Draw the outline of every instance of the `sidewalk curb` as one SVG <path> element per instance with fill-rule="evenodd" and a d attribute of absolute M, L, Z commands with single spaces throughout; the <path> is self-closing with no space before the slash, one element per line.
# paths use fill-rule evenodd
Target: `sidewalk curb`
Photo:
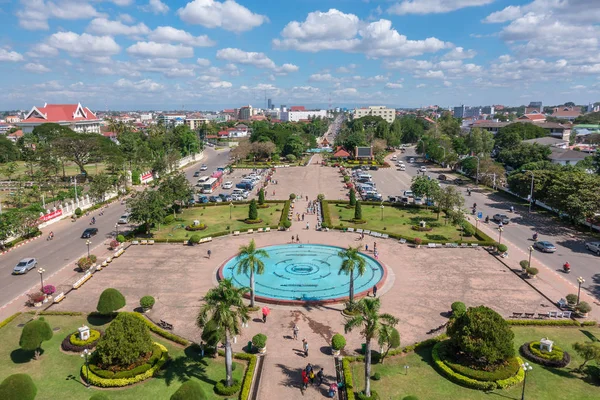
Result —
<path fill-rule="evenodd" d="M 41 234 L 33 238 L 23 241 L 7 250 L 0 253 L 0 255 L 3 255 L 10 252 L 11 251 L 22 246 L 31 242 L 41 237 L 43 235 Z"/>

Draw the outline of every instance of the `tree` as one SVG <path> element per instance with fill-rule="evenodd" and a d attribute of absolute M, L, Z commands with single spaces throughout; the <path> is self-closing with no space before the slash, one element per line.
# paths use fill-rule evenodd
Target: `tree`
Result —
<path fill-rule="evenodd" d="M 176 172 L 163 179 L 160 184 L 158 190 L 166 204 L 182 204 L 192 197 L 193 193 L 193 190 L 186 176 L 181 172 Z M 173 212 L 175 213 L 175 208 L 173 208 Z"/>
<path fill-rule="evenodd" d="M 411 189 L 416 197 L 426 197 L 427 199 L 431 199 L 436 197 L 436 192 L 441 191 L 439 184 L 434 180 L 424 176 L 417 176 L 412 179 Z"/>
<path fill-rule="evenodd" d="M 237 272 L 238 274 L 242 273 L 250 275 L 250 290 L 251 296 L 250 307 L 255 307 L 255 274 L 263 275 L 265 266 L 262 259 L 269 258 L 269 254 L 265 250 L 256 248 L 255 240 L 254 242 L 253 238 L 247 246 L 240 246 L 237 257 Z"/>
<path fill-rule="evenodd" d="M 438 213 L 437 218 L 439 220 L 441 210 L 447 211 L 451 211 L 464 205 L 464 199 L 461 193 L 453 186 L 448 186 L 434 193 L 434 199 L 436 202 L 438 207 L 437 209 Z"/>
<path fill-rule="evenodd" d="M 2 171 L 2 173 L 8 177 L 9 181 L 12 180 L 12 176 L 15 174 L 18 169 L 18 164 L 14 162 L 8 162 L 10 163 L 6 164 Z"/>
<path fill-rule="evenodd" d="M 600 177 L 597 175 L 591 175 L 581 171 L 576 170 L 556 174 L 554 179 L 548 182 L 545 202 L 554 209 L 559 210 L 569 216 L 573 223 L 589 218 L 593 218 L 596 213 L 600 212 L 600 193 L 597 189 L 600 185 Z"/>
<path fill-rule="evenodd" d="M 400 335 L 397 329 L 390 325 L 383 325 L 380 331 L 378 339 L 378 343 L 380 347 L 381 358 L 379 362 L 383 363 L 389 352 L 389 350 L 397 348 L 400 346 Z"/>
<path fill-rule="evenodd" d="M 597 174 L 600 174 L 600 149 L 597 149 L 594 155 L 593 160 L 593 165 Z"/>
<path fill-rule="evenodd" d="M 362 210 L 361 203 L 360 201 L 356 201 L 355 205 L 355 209 L 354 220 L 358 221 L 362 221 Z"/>
<path fill-rule="evenodd" d="M 262 187 L 259 191 L 258 196 L 258 204 L 262 206 L 265 202 L 265 193 L 263 188 Z"/>
<path fill-rule="evenodd" d="M 355 271 L 360 276 L 365 274 L 367 265 L 365 259 L 360 255 L 358 247 L 349 246 L 348 249 L 342 250 L 338 252 L 338 257 L 342 258 L 342 263 L 338 272 L 339 275 L 343 273 L 350 276 L 349 287 L 349 301 L 351 308 L 354 304 L 354 275 Z"/>
<path fill-rule="evenodd" d="M 450 336 L 451 343 L 455 350 L 464 354 L 471 359 L 472 362 L 480 364 L 496 364 L 504 361 L 514 356 L 514 348 L 513 344 L 514 334 L 506 321 L 496 311 L 484 306 L 468 308 L 466 312 L 457 318 L 449 325 L 447 334 Z"/>
<path fill-rule="evenodd" d="M 593 361 L 600 362 L 600 345 L 596 342 L 577 342 L 573 344 L 573 348 L 577 353 L 580 357 L 584 359 L 584 362 L 578 367 L 578 371 L 582 371 L 585 366 L 589 361 Z"/>
<path fill-rule="evenodd" d="M 518 146 L 521 142 L 523 140 L 533 139 L 543 137 L 547 135 L 547 131 L 543 128 L 533 123 L 516 122 L 500 128 L 495 138 L 495 142 L 498 147 L 502 149 L 512 149 Z"/>
<path fill-rule="evenodd" d="M 126 301 L 123 295 L 117 290 L 113 288 L 106 288 L 101 294 L 98 301 L 97 306 L 97 311 L 102 314 L 108 315 L 122 308 L 126 305 Z"/>
<path fill-rule="evenodd" d="M 243 301 L 243 296 L 250 290 L 247 288 L 235 288 L 230 279 L 224 279 L 219 282 L 218 287 L 210 289 L 204 297 L 204 303 L 201 307 L 196 322 L 197 326 L 202 329 L 206 326 L 209 321 L 212 321 L 217 328 L 217 331 L 222 332 L 222 339 L 225 345 L 225 353 L 226 375 L 225 385 L 229 387 L 233 385 L 232 368 L 232 354 L 231 341 L 234 336 L 239 336 L 241 332 L 241 323 L 246 323 L 249 319 L 248 309 Z"/>
<path fill-rule="evenodd" d="M 17 146 L 10 140 L 5 137 L 0 137 L 0 163 L 11 163 L 20 159 L 20 152 Z"/>
<path fill-rule="evenodd" d="M 356 204 L 356 193 L 354 189 L 352 188 L 351 187 L 349 194 L 349 205 L 354 207 Z"/>
<path fill-rule="evenodd" d="M 466 144 L 471 154 L 478 155 L 486 155 L 490 154 L 494 147 L 494 143 L 493 134 L 490 132 L 482 130 L 479 128 L 473 128 L 470 132 L 466 138 Z"/>
<path fill-rule="evenodd" d="M 387 313 L 379 314 L 381 304 L 379 298 L 374 299 L 368 298 L 363 298 L 358 303 L 356 309 L 359 314 L 346 321 L 344 328 L 347 334 L 356 328 L 360 328 L 362 337 L 365 339 L 365 388 L 364 393 L 367 398 L 371 396 L 370 384 L 371 370 L 371 341 L 379 337 L 385 326 L 389 326 L 393 327 L 398 324 L 399 320 L 393 316 Z"/>
<path fill-rule="evenodd" d="M 151 225 L 160 223 L 164 218 L 166 214 L 165 209 L 166 204 L 161 194 L 157 191 L 147 189 L 142 192 L 127 200 L 127 206 L 130 211 L 130 215 L 129 219 L 134 222 L 141 223 L 145 225 L 146 234 L 149 234 Z"/>
<path fill-rule="evenodd" d="M 103 173 L 102 173 L 95 176 L 91 182 L 89 192 L 92 197 L 100 201 L 104 201 L 105 195 L 108 191 L 114 187 L 114 179 L 111 177 Z"/>
<path fill-rule="evenodd" d="M 31 377 L 26 374 L 14 374 L 5 378 L 0 385 L 0 398 L 4 400 L 34 400 L 37 393 L 37 388 Z"/>
<path fill-rule="evenodd" d="M 255 199 L 252 199 L 249 205 L 249 209 L 248 220 L 254 221 L 258 220 L 258 214 L 257 203 Z"/>
<path fill-rule="evenodd" d="M 170 398 L 170 400 L 206 400 L 206 395 L 204 391 L 198 382 L 191 380 L 186 380 L 179 388 Z"/>
<path fill-rule="evenodd" d="M 25 324 L 22 330 L 19 342 L 20 347 L 24 350 L 29 351 L 34 351 L 35 353 L 34 359 L 37 359 L 40 354 L 42 342 L 52 339 L 53 332 L 49 324 L 45 321 L 43 317 L 41 317 Z"/>
<path fill-rule="evenodd" d="M 521 143 L 512 149 L 501 150 L 498 156 L 498 160 L 515 169 L 520 169 L 522 165 L 533 162 L 544 161 L 548 161 L 549 157 L 552 152 L 549 147 L 540 145 L 536 143 L 531 144 L 527 143 Z"/>
<path fill-rule="evenodd" d="M 104 336 L 102 336 L 97 345 L 96 352 L 99 362 L 106 366 L 128 366 L 138 361 L 140 357 L 152 351 L 152 339 L 147 326 L 143 320 L 130 313 L 119 313 L 112 323 L 107 328 Z"/>
<path fill-rule="evenodd" d="M 87 172 L 85 168 L 86 164 L 93 160 L 98 160 L 103 155 L 100 154 L 101 144 L 101 140 L 111 140 L 94 133 L 86 133 L 68 132 L 53 140 L 52 145 L 57 154 L 64 159 L 74 162 L 79 168 L 81 174 L 87 176 Z"/>

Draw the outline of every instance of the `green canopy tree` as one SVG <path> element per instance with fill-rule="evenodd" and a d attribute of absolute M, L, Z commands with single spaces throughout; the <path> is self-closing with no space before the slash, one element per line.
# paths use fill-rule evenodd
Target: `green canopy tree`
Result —
<path fill-rule="evenodd" d="M 600 344 L 593 342 L 577 342 L 573 344 L 573 348 L 578 355 L 584 360 L 582 364 L 578 367 L 578 371 L 583 371 L 584 367 L 589 361 L 593 361 L 600 362 Z"/>
<path fill-rule="evenodd" d="M 388 354 L 391 349 L 397 349 L 400 345 L 400 334 L 396 328 L 390 325 L 383 325 L 380 330 L 378 339 L 378 343 L 380 347 L 381 358 L 379 362 L 383 363 L 385 358 Z"/>
<path fill-rule="evenodd" d="M 141 319 L 129 313 L 119 313 L 106 330 L 105 335 L 101 337 L 96 348 L 96 351 L 99 361 L 106 366 L 127 366 L 132 364 L 140 359 L 140 357 L 152 351 L 152 339 L 147 326 Z"/>
<path fill-rule="evenodd" d="M 358 221 L 361 221 L 362 219 L 362 208 L 361 203 L 360 201 L 356 201 L 355 204 L 355 208 L 354 219 Z"/>
<path fill-rule="evenodd" d="M 253 238 L 247 246 L 240 246 L 237 257 L 237 261 L 236 265 L 238 274 L 242 273 L 250 275 L 250 290 L 251 296 L 250 303 L 250 307 L 255 307 L 255 274 L 262 275 L 264 272 L 265 265 L 262 259 L 269 258 L 269 254 L 265 250 L 256 248 L 255 240 L 254 242 Z"/>
<path fill-rule="evenodd" d="M 104 201 L 105 196 L 108 191 L 114 188 L 114 178 L 106 174 L 102 173 L 93 177 L 93 179 L 90 184 L 89 192 L 92 197 L 100 201 Z"/>
<path fill-rule="evenodd" d="M 164 220 L 166 203 L 162 196 L 158 191 L 146 189 L 135 196 L 127 200 L 127 206 L 130 211 L 130 220 L 137 223 L 143 223 L 145 226 L 146 234 L 150 234 L 150 228 L 153 224 L 157 224 Z"/>
<path fill-rule="evenodd" d="M 257 203 L 255 199 L 252 199 L 249 205 L 249 210 L 248 219 L 252 221 L 254 221 L 258 219 L 258 214 Z"/>
<path fill-rule="evenodd" d="M 49 340 L 53 337 L 53 333 L 49 324 L 45 321 L 43 317 L 41 317 L 25 324 L 21 332 L 19 343 L 20 346 L 23 350 L 35 352 L 34 358 L 38 360 L 41 350 L 41 346 L 42 342 Z"/>
<path fill-rule="evenodd" d="M 460 192 L 453 186 L 446 186 L 446 187 L 437 191 L 433 193 L 433 198 L 437 204 L 437 219 L 439 220 L 441 209 L 447 212 L 462 207 L 464 204 L 464 198 Z"/>
<path fill-rule="evenodd" d="M 356 204 L 356 193 L 354 189 L 352 187 L 349 192 L 349 205 L 354 207 Z"/>
<path fill-rule="evenodd" d="M 34 400 L 37 393 L 37 388 L 31 377 L 26 374 L 14 374 L 5 378 L 0 384 L 0 399 L 7 400 Z"/>
<path fill-rule="evenodd" d="M 371 374 L 371 342 L 380 336 L 383 330 L 386 330 L 385 326 L 393 327 L 398 324 L 399 320 L 390 314 L 384 313 L 380 314 L 379 312 L 381 305 L 380 298 L 363 298 L 357 304 L 356 310 L 359 314 L 346 321 L 344 328 L 345 332 L 348 333 L 357 328 L 361 329 L 361 335 L 365 341 L 365 384 L 365 388 L 364 393 L 367 398 L 371 396 L 370 380 Z"/>
<path fill-rule="evenodd" d="M 57 155 L 76 164 L 79 168 L 81 174 L 87 176 L 85 165 L 93 161 L 97 161 L 102 158 L 101 149 L 102 148 L 101 141 L 109 139 L 94 133 L 85 133 L 69 132 L 63 134 L 52 141 L 52 146 Z"/>
<path fill-rule="evenodd" d="M 262 187 L 259 191 L 258 196 L 258 204 L 262 206 L 265 202 L 265 193 L 263 188 Z"/>
<path fill-rule="evenodd" d="M 160 184 L 158 190 L 166 204 L 173 205 L 175 204 L 182 205 L 191 198 L 193 194 L 193 190 L 186 176 L 181 172 L 176 172 L 163 179 Z M 175 207 L 173 207 L 173 213 L 175 216 Z"/>
<path fill-rule="evenodd" d="M 126 305 L 126 301 L 124 297 L 117 289 L 111 288 L 106 288 L 101 294 L 98 301 L 97 306 L 97 311 L 104 315 L 108 315 L 122 308 Z"/>
<path fill-rule="evenodd" d="M 213 321 L 219 332 L 222 332 L 223 339 L 225 347 L 225 355 L 226 377 L 225 384 L 228 388 L 233 385 L 232 368 L 232 350 L 231 346 L 232 338 L 239 335 L 241 331 L 241 324 L 249 321 L 249 316 L 247 307 L 243 301 L 243 296 L 250 290 L 247 288 L 235 288 L 231 280 L 225 279 L 220 281 L 218 287 L 210 289 L 204 298 L 204 303 L 201 307 L 196 322 L 197 326 L 202 329 L 206 326 L 209 321 Z"/>
<path fill-rule="evenodd" d="M 349 246 L 348 249 L 340 250 L 337 255 L 342 259 L 342 263 L 338 272 L 339 275 L 344 274 L 350 276 L 349 285 L 349 302 L 352 307 L 354 304 L 354 277 L 355 271 L 361 277 L 366 271 L 366 260 L 360 255 L 358 247 Z"/>
<path fill-rule="evenodd" d="M 424 197 L 427 199 L 436 199 L 436 193 L 441 190 L 439 184 L 434 180 L 424 176 L 417 176 L 412 179 L 411 189 L 416 197 Z"/>

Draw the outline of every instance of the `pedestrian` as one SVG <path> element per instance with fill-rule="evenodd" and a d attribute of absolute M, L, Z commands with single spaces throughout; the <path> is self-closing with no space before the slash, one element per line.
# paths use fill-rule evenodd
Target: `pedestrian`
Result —
<path fill-rule="evenodd" d="M 378 252 L 376 251 L 374 251 L 374 256 L 377 261 L 378 259 Z"/>
<path fill-rule="evenodd" d="M 275 196 L 275 190 L 273 190 L 273 196 Z"/>
<path fill-rule="evenodd" d="M 377 247 L 376 242 L 374 242 L 373 251 L 376 252 L 377 251 Z"/>
<path fill-rule="evenodd" d="M 365 244 L 365 252 L 368 252 L 368 244 Z"/>
<path fill-rule="evenodd" d="M 300 236 L 296 235 L 296 242 L 299 243 L 300 243 L 299 237 Z"/>
<path fill-rule="evenodd" d="M 293 234 L 292 236 L 291 241 L 291 243 L 294 243 L 295 238 Z"/>
<path fill-rule="evenodd" d="M 305 368 L 307 375 L 310 375 L 310 373 L 313 369 L 313 367 L 311 363 L 308 363 L 306 367 Z"/>
<path fill-rule="evenodd" d="M 263 310 L 262 314 L 263 318 L 263 323 L 266 323 L 267 315 L 267 313 Z"/>
<path fill-rule="evenodd" d="M 365 239 L 364 238 L 364 232 L 361 232 L 361 240 Z"/>
<path fill-rule="evenodd" d="M 308 378 L 306 370 L 303 369 L 302 372 L 302 386 L 303 390 L 306 390 L 308 385 Z"/>
<path fill-rule="evenodd" d="M 318 380 L 319 378 L 318 385 L 320 386 L 322 385 L 324 376 L 324 369 L 322 368 L 320 368 L 319 372 L 317 374 Z"/>
<path fill-rule="evenodd" d="M 309 230 L 309 222 L 307 222 L 306 225 L 306 229 Z"/>
<path fill-rule="evenodd" d="M 312 386 L 313 385 L 314 385 L 315 378 L 315 374 L 313 369 L 311 368 L 310 372 L 309 373 L 309 378 Z"/>
<path fill-rule="evenodd" d="M 308 201 L 308 196 L 306 196 L 306 201 Z"/>
<path fill-rule="evenodd" d="M 207 251 L 208 258 L 209 258 L 210 260 L 211 256 L 212 253 L 210 249 Z"/>
<path fill-rule="evenodd" d="M 305 357 L 308 357 L 308 341 L 307 343 L 306 338 L 304 338 L 303 341 L 303 349 Z"/>
<path fill-rule="evenodd" d="M 203 341 L 201 341 L 200 348 L 201 354 L 201 358 L 205 357 L 204 356 L 205 348 Z"/>
<path fill-rule="evenodd" d="M 373 295 L 375 298 L 377 294 L 377 290 L 378 290 L 376 285 L 374 285 L 373 288 Z"/>
<path fill-rule="evenodd" d="M 303 222 L 305 218 L 305 214 L 303 213 L 302 213 L 302 220 Z"/>
<path fill-rule="evenodd" d="M 299 329 L 297 325 L 298 324 L 294 324 L 293 329 L 293 339 L 296 340 L 297 340 L 298 336 Z"/>

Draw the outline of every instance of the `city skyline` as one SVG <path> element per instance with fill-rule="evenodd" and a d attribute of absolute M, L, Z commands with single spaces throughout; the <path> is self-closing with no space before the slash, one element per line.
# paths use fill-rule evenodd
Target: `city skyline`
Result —
<path fill-rule="evenodd" d="M 416 108 L 434 103 L 444 108 L 461 105 L 524 105 L 540 99 L 547 106 L 572 101 L 580 105 L 597 101 L 600 87 L 600 40 L 600 3 L 592 0 L 436 0 L 302 1 L 289 8 L 279 1 L 195 0 L 191 1 L 127 0 L 75 1 L 23 0 L 5 6 L 0 47 L 0 109 L 28 109 L 48 103 L 84 103 L 94 110 L 165 109 L 216 110 L 250 104 L 266 109 L 266 98 L 272 99 L 275 106 L 301 104 L 310 107 L 358 107 L 376 104 L 399 108 Z"/>

